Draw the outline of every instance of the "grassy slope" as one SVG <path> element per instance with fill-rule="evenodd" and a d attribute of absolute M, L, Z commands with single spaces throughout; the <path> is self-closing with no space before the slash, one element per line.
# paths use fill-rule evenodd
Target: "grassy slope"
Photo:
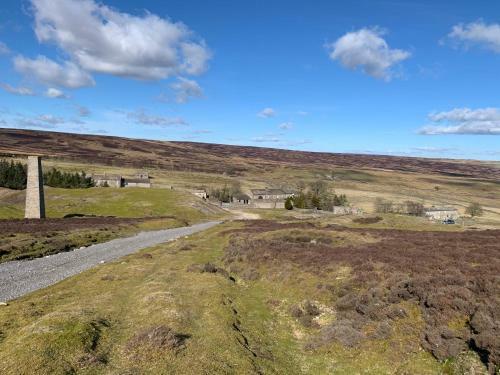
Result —
<path fill-rule="evenodd" d="M 286 268 L 277 273 L 270 273 L 256 281 L 238 279 L 235 284 L 221 275 L 186 271 L 190 265 L 211 262 L 220 265 L 227 237 L 219 235 L 222 231 L 239 227 L 239 223 L 229 223 L 204 233 L 157 247 L 93 269 L 48 288 L 19 299 L 0 309 L 0 373 L 74 373 L 238 373 L 327 374 L 365 373 L 376 374 L 429 374 L 452 373 L 453 363 L 439 363 L 417 346 L 422 320 L 416 307 L 410 305 L 406 307 L 412 314 L 401 320 L 391 339 L 366 343 L 355 349 L 348 349 L 337 344 L 328 345 L 318 350 L 305 350 L 310 331 L 290 316 L 289 309 L 292 304 L 315 295 L 316 304 L 327 307 L 331 302 L 328 292 L 318 292 L 317 285 L 321 278 L 298 269 Z M 189 337 L 183 350 L 176 352 L 145 343 L 131 347 L 131 340 L 137 333 L 154 326 L 167 326 Z M 337 269 L 335 276 L 340 280 L 349 275 L 349 269 Z M 331 311 L 325 310 L 321 317 L 326 322 L 336 318 Z M 366 241 L 365 238 L 340 238 L 339 241 Z"/>
<path fill-rule="evenodd" d="M 103 216 L 132 217 L 174 216 L 181 220 L 190 221 L 190 222 L 199 220 L 204 216 L 201 212 L 190 206 L 196 198 L 183 192 L 167 189 L 153 189 L 131 188 L 122 189 L 104 188 L 76 189 L 64 189 L 47 187 L 45 191 L 46 197 L 46 208 L 48 217 L 62 217 L 68 214 L 79 214 Z M 22 218 L 24 213 L 24 191 L 9 191 L 0 196 L 0 218 Z"/>

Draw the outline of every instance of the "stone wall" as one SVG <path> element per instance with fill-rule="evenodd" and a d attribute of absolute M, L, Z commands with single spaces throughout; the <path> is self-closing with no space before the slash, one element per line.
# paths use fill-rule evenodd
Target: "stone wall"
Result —
<path fill-rule="evenodd" d="M 28 167 L 27 184 L 26 195 L 25 218 L 35 218 L 33 219 L 45 218 L 45 206 L 43 184 L 43 176 L 41 160 L 41 156 L 28 156 Z"/>

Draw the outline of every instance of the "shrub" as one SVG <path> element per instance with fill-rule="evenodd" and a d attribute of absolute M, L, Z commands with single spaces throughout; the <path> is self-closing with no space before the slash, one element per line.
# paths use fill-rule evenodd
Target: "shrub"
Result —
<path fill-rule="evenodd" d="M 466 209 L 466 213 L 470 215 L 472 217 L 478 216 L 482 216 L 483 214 L 483 209 L 479 203 L 475 202 L 472 202 Z"/>
<path fill-rule="evenodd" d="M 285 208 L 288 210 L 292 210 L 293 208 L 293 199 L 292 197 L 288 197 L 285 201 Z"/>

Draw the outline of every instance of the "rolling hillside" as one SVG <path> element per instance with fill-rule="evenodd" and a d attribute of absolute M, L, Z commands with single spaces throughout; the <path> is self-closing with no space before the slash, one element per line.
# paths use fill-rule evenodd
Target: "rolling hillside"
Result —
<path fill-rule="evenodd" d="M 354 154 L 309 152 L 256 147 L 187 142 L 174 142 L 131 139 L 119 137 L 71 134 L 65 133 L 11 129 L 0 129 L 0 154 L 11 155 L 39 154 L 69 161 L 82 161 L 99 164 L 133 168 L 154 167 L 180 171 L 213 172 L 225 172 L 232 175 L 236 175 L 254 170 L 271 169 L 277 166 L 284 167 L 305 167 L 326 168 L 339 167 L 425 173 L 478 178 L 490 180 L 500 180 L 500 168 L 493 163 L 437 159 L 391 156 Z"/>

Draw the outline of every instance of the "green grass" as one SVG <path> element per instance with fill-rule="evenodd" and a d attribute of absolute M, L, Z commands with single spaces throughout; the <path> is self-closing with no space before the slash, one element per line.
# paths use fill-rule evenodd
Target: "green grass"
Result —
<path fill-rule="evenodd" d="M 48 217 L 63 217 L 69 214 L 78 214 L 102 216 L 135 217 L 174 216 L 179 219 L 191 222 L 201 220 L 204 215 L 198 210 L 190 206 L 197 198 L 182 191 L 166 189 L 154 189 L 132 188 L 117 189 L 111 188 L 67 189 L 45 187 L 46 212 Z M 24 191 L 10 193 L 7 197 L 0 198 L 0 218 L 22 218 L 24 214 Z"/>

